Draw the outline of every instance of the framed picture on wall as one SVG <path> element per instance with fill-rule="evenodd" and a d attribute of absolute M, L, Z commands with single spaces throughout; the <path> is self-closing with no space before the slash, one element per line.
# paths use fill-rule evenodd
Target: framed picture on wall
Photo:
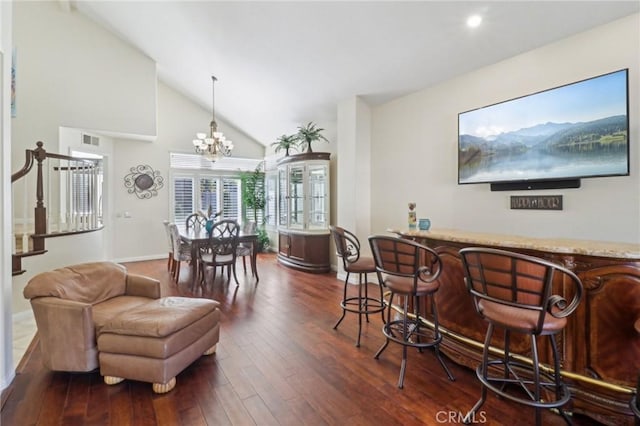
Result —
<path fill-rule="evenodd" d="M 11 76 L 11 116 L 16 118 L 16 50 L 15 46 L 12 50 Z"/>

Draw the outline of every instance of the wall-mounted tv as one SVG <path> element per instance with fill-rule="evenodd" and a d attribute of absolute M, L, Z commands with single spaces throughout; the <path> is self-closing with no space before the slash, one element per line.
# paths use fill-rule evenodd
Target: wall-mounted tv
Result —
<path fill-rule="evenodd" d="M 459 114 L 458 155 L 458 184 L 492 183 L 492 190 L 554 188 L 563 187 L 580 187 L 580 178 L 629 175 L 628 69 L 624 69 L 595 77 Z"/>

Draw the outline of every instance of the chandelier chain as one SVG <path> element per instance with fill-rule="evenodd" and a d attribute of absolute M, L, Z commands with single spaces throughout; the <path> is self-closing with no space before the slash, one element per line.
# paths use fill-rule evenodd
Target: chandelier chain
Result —
<path fill-rule="evenodd" d="M 196 153 L 201 155 L 213 162 L 217 161 L 224 156 L 230 156 L 234 146 L 230 140 L 227 140 L 223 134 L 217 130 L 217 124 L 215 118 L 215 83 L 218 79 L 214 76 L 212 76 L 212 119 L 210 123 L 209 135 L 202 133 L 198 133 L 193 141 Z"/>

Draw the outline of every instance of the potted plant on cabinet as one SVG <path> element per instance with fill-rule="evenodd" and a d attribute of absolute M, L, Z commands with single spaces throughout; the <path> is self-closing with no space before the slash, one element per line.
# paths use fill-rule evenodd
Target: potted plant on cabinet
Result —
<path fill-rule="evenodd" d="M 275 147 L 275 153 L 282 151 L 280 150 L 285 150 L 285 156 L 289 156 L 289 149 L 297 147 L 298 140 L 296 135 L 286 135 L 282 134 L 276 141 L 271 144 L 271 146 Z"/>
<path fill-rule="evenodd" d="M 313 152 L 311 147 L 311 143 L 315 141 L 322 140 L 329 142 L 321 133 L 325 129 L 317 127 L 315 123 L 310 122 L 304 126 L 299 126 L 297 134 L 295 136 L 299 144 L 307 144 L 307 148 L 306 152 L 309 153 Z"/>

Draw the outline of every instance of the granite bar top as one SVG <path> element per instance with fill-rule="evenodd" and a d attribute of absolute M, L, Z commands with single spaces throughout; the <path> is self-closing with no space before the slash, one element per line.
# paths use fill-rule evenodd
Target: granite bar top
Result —
<path fill-rule="evenodd" d="M 471 232 L 453 229 L 430 229 L 429 231 L 415 230 L 388 229 L 389 232 L 408 237 L 426 238 L 477 245 L 524 249 L 566 254 L 576 254 L 625 259 L 635 259 L 640 260 L 640 244 L 587 240 L 552 238 L 538 238 L 522 236 L 499 234 Z"/>

